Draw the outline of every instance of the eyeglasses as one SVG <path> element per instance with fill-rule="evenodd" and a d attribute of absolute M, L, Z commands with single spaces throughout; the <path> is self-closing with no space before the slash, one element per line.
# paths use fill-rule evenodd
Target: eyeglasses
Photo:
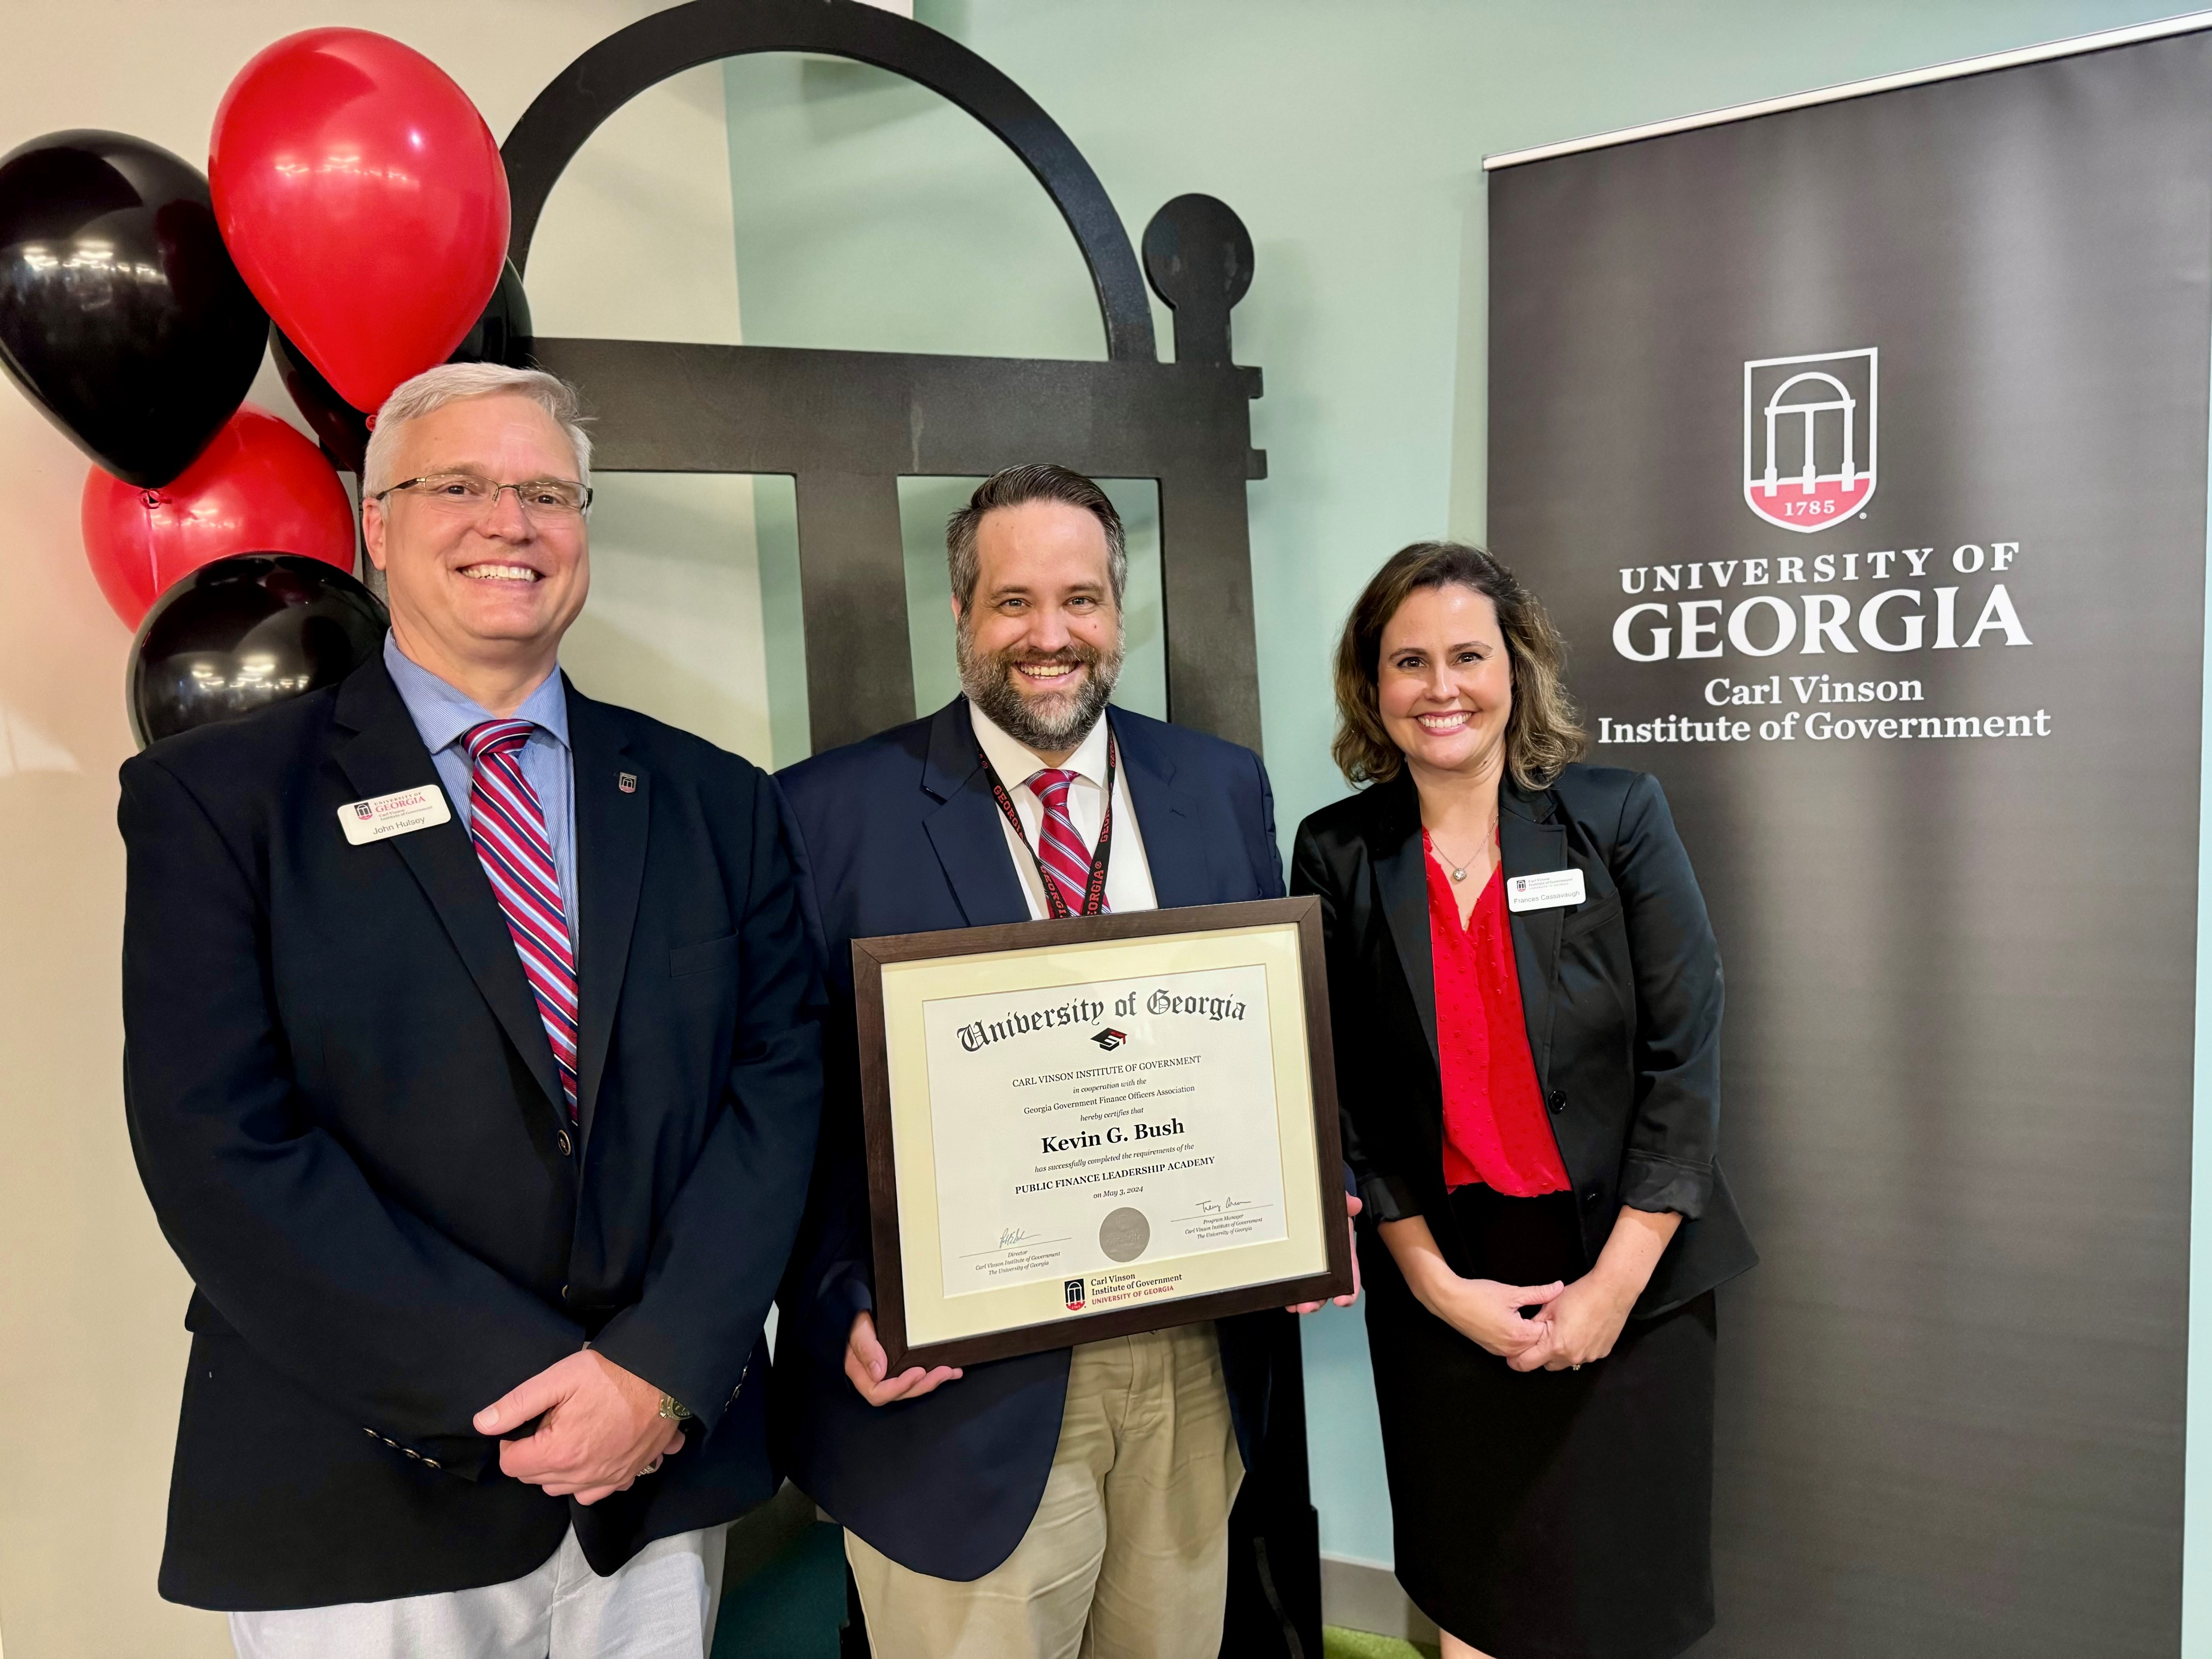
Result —
<path fill-rule="evenodd" d="M 489 516 L 503 491 L 514 490 L 520 509 L 533 519 L 556 520 L 583 517 L 592 500 L 592 489 L 574 480 L 544 479 L 502 484 L 473 473 L 456 471 L 424 475 L 398 483 L 370 498 L 380 503 L 392 493 L 405 491 L 417 495 L 434 509 L 458 517 L 477 519 Z"/>

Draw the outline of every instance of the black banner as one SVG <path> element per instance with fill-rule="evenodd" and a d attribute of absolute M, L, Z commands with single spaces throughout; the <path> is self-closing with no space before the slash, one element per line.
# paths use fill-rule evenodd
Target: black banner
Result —
<path fill-rule="evenodd" d="M 2212 38 L 2189 34 L 1800 108 L 1500 169 L 1491 177 L 1491 544 L 1544 596 L 1573 645 L 1572 682 L 1598 743 L 1592 761 L 1655 771 L 1667 785 L 1714 916 L 1728 975 L 1723 1157 L 1765 1261 L 1723 1297 L 1713 1656 L 2172 1656 L 2179 1641 L 2212 225 Z"/>

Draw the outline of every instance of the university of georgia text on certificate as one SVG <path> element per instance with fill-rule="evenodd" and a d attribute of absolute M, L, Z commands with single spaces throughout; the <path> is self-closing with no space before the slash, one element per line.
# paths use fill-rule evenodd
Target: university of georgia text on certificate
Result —
<path fill-rule="evenodd" d="M 945 1297 L 1020 1284 L 1281 1241 L 1286 1231 L 1266 968 L 1250 965 L 931 1000 L 923 1008 Z"/>

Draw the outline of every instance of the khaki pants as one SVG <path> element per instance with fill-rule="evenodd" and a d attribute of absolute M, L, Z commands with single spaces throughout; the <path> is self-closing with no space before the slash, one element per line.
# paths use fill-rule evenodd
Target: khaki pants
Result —
<path fill-rule="evenodd" d="M 1037 1512 L 1013 1553 L 992 1572 L 966 1583 L 929 1577 L 898 1565 L 848 1531 L 846 1545 L 876 1659 L 1216 1659 L 1221 1641 L 1227 1577 L 1227 1519 L 1243 1475 L 1212 1324 L 1204 1323 L 1074 1348 L 1060 1437 Z"/>

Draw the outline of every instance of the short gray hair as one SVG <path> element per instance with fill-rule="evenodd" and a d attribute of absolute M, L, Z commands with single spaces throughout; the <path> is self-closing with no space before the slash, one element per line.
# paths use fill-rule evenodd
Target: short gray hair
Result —
<path fill-rule="evenodd" d="M 966 505 L 947 521 L 948 570 L 952 594 L 966 612 L 981 573 L 975 540 L 981 520 L 991 510 L 1039 501 L 1054 501 L 1088 511 L 1100 522 L 1108 545 L 1110 586 L 1117 611 L 1121 605 L 1127 580 L 1127 561 L 1124 526 L 1111 501 L 1094 481 L 1069 469 L 1054 465 L 1037 464 L 1006 468 L 982 482 Z"/>
<path fill-rule="evenodd" d="M 363 464 L 362 483 L 364 499 L 390 487 L 399 432 L 409 423 L 451 404 L 481 397 L 511 393 L 529 398 L 551 416 L 572 444 L 580 482 L 589 485 L 592 442 L 583 426 L 577 392 L 569 384 L 540 369 L 512 368 L 489 362 L 442 364 L 418 374 L 396 387 L 376 413 Z"/>

